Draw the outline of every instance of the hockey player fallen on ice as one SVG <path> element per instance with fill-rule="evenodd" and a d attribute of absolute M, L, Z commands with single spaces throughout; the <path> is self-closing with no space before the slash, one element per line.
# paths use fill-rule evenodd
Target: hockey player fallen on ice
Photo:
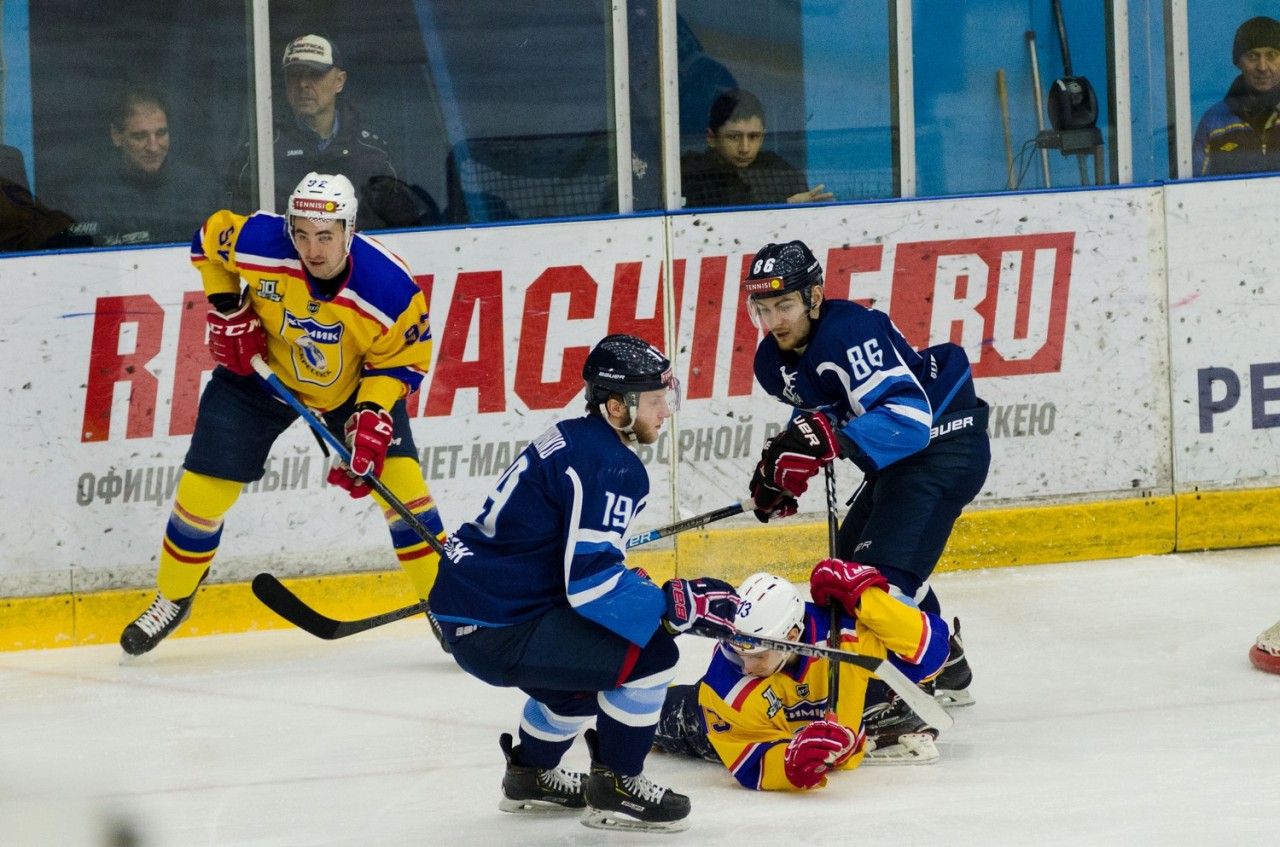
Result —
<path fill-rule="evenodd" d="M 358 201 L 346 176 L 310 173 L 297 185 L 284 216 L 260 212 L 244 217 L 225 210 L 214 213 L 194 236 L 191 256 L 213 309 L 208 313 L 208 342 L 216 367 L 200 399 L 196 423 L 162 544 L 155 601 L 121 633 L 122 648 L 134 656 L 149 651 L 185 621 L 221 541 L 224 518 L 247 484 L 263 478 L 271 444 L 300 416 L 255 375 L 251 362 L 259 354 L 301 402 L 316 410 L 337 437 L 346 439 L 353 467 L 335 462 L 327 480 L 359 498 L 372 492 L 362 475 L 371 471 L 441 540 L 445 532 L 418 463 L 404 398 L 420 384 L 430 364 L 432 346 L 427 303 L 405 263 L 377 241 L 354 231 Z M 418 596 L 426 599 L 434 580 L 439 556 L 375 494 L 389 526 L 392 545 Z"/>
<path fill-rule="evenodd" d="M 686 828 L 690 798 L 651 782 L 643 772 L 667 687 L 673 681 L 679 656 L 674 636 L 696 625 L 731 634 L 738 600 L 731 585 L 715 579 L 671 579 L 661 587 L 625 566 L 625 542 L 632 522 L 646 504 L 649 491 L 648 471 L 631 448 L 655 443 L 663 426 L 679 405 L 679 387 L 666 356 L 634 335 L 609 335 L 592 348 L 583 367 L 588 414 L 556 424 L 531 443 L 502 474 L 479 514 L 451 537 L 429 600 L 461 669 L 494 686 L 519 688 L 528 695 L 518 727 L 518 745 L 509 733 L 498 739 L 507 763 L 499 809 L 511 812 L 578 810 L 585 825 L 598 828 L 676 831 Z M 568 772 L 558 765 L 583 730 L 591 758 L 590 774 Z"/>
<path fill-rule="evenodd" d="M 810 479 L 837 457 L 850 460 L 864 476 L 838 531 L 837 555 L 846 561 L 876 566 L 895 593 L 929 613 L 940 614 L 939 600 L 928 582 L 961 511 L 983 488 L 990 462 L 987 404 L 977 396 L 965 349 L 947 342 L 916 351 L 884 313 L 849 301 L 826 298 L 821 265 L 803 241 L 766 245 L 757 252 L 742 286 L 752 322 L 766 333 L 756 351 L 753 371 L 767 393 L 794 409 L 788 427 L 767 442 L 749 484 L 760 521 L 793 515 Z M 898 731 L 905 720 L 925 724 L 876 679 L 867 693 L 867 736 Z M 947 706 L 969 705 L 971 673 L 960 642 L 958 619 L 953 630 L 950 659 L 935 683 L 935 696 Z"/>
<path fill-rule="evenodd" d="M 863 725 L 863 704 L 870 673 L 852 664 L 841 665 L 837 713 L 829 713 L 828 660 L 728 641 L 719 644 L 701 681 L 669 688 L 655 741 L 657 749 L 722 763 L 743 787 L 764 790 L 800 790 L 824 787 L 830 770 L 877 764 L 930 764 L 938 759 L 934 732 L 903 725 L 868 745 Z M 944 620 L 897 600 L 876 568 L 827 558 L 812 569 L 810 591 L 822 604 L 806 603 L 791 583 L 767 572 L 750 576 L 740 585 L 736 629 L 744 634 L 810 644 L 826 644 L 830 618 L 826 604 L 839 603 L 845 631 L 854 634 L 843 641 L 843 650 L 888 659 L 910 679 L 920 681 L 938 673 L 948 652 L 948 633 Z"/>

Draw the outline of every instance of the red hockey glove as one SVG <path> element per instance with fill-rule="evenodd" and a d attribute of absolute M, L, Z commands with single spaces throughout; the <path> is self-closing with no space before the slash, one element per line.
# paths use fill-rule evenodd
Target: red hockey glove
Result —
<path fill-rule="evenodd" d="M 246 297 L 235 310 L 227 315 L 212 308 L 207 315 L 208 345 L 215 362 L 242 376 L 253 375 L 252 358 L 256 355 L 266 355 L 266 337 L 260 321 Z"/>
<path fill-rule="evenodd" d="M 796 499 L 768 484 L 763 475 L 761 466 L 758 466 L 748 486 L 755 506 L 753 513 L 762 523 L 767 523 L 772 517 L 783 518 L 796 514 L 799 504 Z"/>
<path fill-rule="evenodd" d="M 810 574 L 810 592 L 815 604 L 825 606 L 837 600 L 849 615 L 855 615 L 861 595 L 869 588 L 877 587 L 887 591 L 889 583 L 874 566 L 847 562 L 833 557 L 819 561 Z"/>
<path fill-rule="evenodd" d="M 831 423 L 824 414 L 804 412 L 797 416 L 787 428 L 767 442 L 757 469 L 770 486 L 797 498 L 807 490 L 808 481 L 840 453 Z"/>
<path fill-rule="evenodd" d="M 734 624 L 739 598 L 733 586 L 721 580 L 712 578 L 701 578 L 693 580 L 675 579 L 668 580 L 663 587 L 666 598 L 667 611 L 664 620 L 668 629 L 674 633 L 683 633 L 696 626 L 701 630 L 710 634 L 730 636 L 737 632 Z"/>
<path fill-rule="evenodd" d="M 856 734 L 845 726 L 831 720 L 820 720 L 809 724 L 797 732 L 790 741 L 784 755 L 785 774 L 789 782 L 799 788 L 806 789 L 817 787 L 823 782 L 825 772 L 840 765 L 861 748 L 865 742 L 865 734 L 861 732 Z"/>
<path fill-rule="evenodd" d="M 365 475 L 381 476 L 387 450 L 393 438 L 394 425 L 390 413 L 374 405 L 362 403 L 348 419 L 344 427 L 345 439 L 351 454 L 351 466 L 339 461 L 331 467 L 327 481 L 344 489 L 354 498 L 366 497 L 371 490 Z"/>

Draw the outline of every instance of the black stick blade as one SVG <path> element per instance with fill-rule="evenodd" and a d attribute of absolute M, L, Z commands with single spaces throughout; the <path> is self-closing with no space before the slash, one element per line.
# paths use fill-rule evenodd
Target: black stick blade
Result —
<path fill-rule="evenodd" d="M 338 639 L 422 613 L 428 611 L 428 603 L 421 601 L 409 606 L 359 620 L 337 620 L 321 614 L 301 600 L 271 574 L 261 573 L 252 581 L 252 591 L 261 602 L 281 617 L 308 633 L 325 640 Z"/>
<path fill-rule="evenodd" d="M 278 615 L 299 628 L 319 638 L 330 640 L 341 637 L 342 622 L 325 616 L 316 611 L 306 604 L 272 575 L 267 573 L 260 573 L 252 581 L 252 592 L 266 606 Z"/>

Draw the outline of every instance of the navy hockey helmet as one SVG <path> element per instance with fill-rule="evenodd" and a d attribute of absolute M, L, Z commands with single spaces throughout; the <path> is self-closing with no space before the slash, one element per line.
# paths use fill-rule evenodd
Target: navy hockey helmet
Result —
<path fill-rule="evenodd" d="M 612 394 L 620 395 L 628 407 L 635 407 L 639 393 L 655 390 L 667 390 L 669 394 L 667 401 L 674 412 L 679 406 L 679 383 L 672 373 L 671 362 L 654 346 L 633 335 L 612 334 L 599 341 L 587 357 L 583 370 L 587 402 L 595 406 L 604 404 Z"/>
<path fill-rule="evenodd" d="M 795 240 L 782 244 L 768 243 L 757 252 L 742 286 L 744 292 L 752 299 L 778 296 L 793 291 L 799 291 L 804 296 L 812 285 L 823 283 L 822 266 L 810 249 L 801 241 Z"/>

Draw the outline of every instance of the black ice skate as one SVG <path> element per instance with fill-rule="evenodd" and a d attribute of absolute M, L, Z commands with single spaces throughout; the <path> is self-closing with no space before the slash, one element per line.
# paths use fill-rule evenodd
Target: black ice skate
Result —
<path fill-rule="evenodd" d="M 583 809 L 586 804 L 583 792 L 584 774 L 565 771 L 559 768 L 545 769 L 521 764 L 519 746 L 514 747 L 512 734 L 505 733 L 500 736 L 499 742 L 507 763 L 502 783 L 503 798 L 499 804 L 499 809 L 506 812 L 520 813 L 531 812 L 548 812 Z"/>
<path fill-rule="evenodd" d="M 190 615 L 195 593 L 174 602 L 166 598 L 158 591 L 151 605 L 133 622 L 126 627 L 121 635 L 120 644 L 126 653 L 136 656 L 141 655 L 151 650 L 166 637 L 178 628 Z"/>
<path fill-rule="evenodd" d="M 975 701 L 968 689 L 972 681 L 972 672 L 966 659 L 963 645 L 960 635 L 960 626 L 958 618 L 953 618 L 954 625 L 949 641 L 949 656 L 941 671 L 933 681 L 933 693 L 936 700 L 946 708 L 955 708 L 973 705 Z"/>
<path fill-rule="evenodd" d="M 934 742 L 938 733 L 936 729 L 927 725 L 897 694 L 891 694 L 889 701 L 871 705 L 864 711 L 863 726 L 867 736 L 866 754 L 863 759 L 863 765 L 903 765 L 932 764 L 938 760 L 939 754 Z"/>
<path fill-rule="evenodd" d="M 588 827 L 609 830 L 677 832 L 686 829 L 691 805 L 688 797 L 654 784 L 642 774 L 631 776 L 621 775 L 599 762 L 597 754 L 597 737 L 594 729 L 587 729 L 585 737 L 592 759 L 591 770 L 585 789 L 587 808 L 581 822 Z"/>

